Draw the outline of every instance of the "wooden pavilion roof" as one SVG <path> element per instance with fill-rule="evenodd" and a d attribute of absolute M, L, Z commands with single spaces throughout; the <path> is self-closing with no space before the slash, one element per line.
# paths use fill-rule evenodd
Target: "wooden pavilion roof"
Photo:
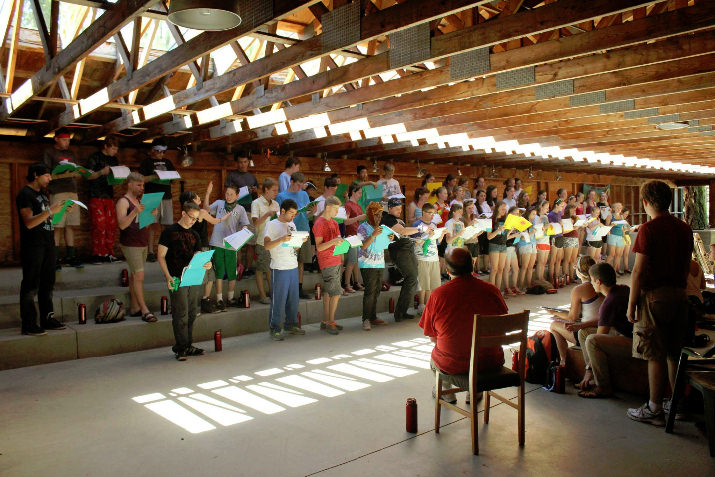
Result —
<path fill-rule="evenodd" d="M 77 140 L 88 142 L 116 132 L 132 144 L 164 135 L 175 145 L 191 144 L 206 151 L 275 151 L 279 153 L 395 162 L 471 164 L 587 171 L 699 180 L 715 176 L 715 29 L 715 1 L 709 0 L 482 0 L 245 0 L 241 26 L 224 32 L 196 32 L 176 27 L 167 20 L 168 1 L 144 0 L 92 1 L 88 0 L 0 0 L 0 101 L 0 136 L 43 137 L 65 125 L 75 131 Z"/>

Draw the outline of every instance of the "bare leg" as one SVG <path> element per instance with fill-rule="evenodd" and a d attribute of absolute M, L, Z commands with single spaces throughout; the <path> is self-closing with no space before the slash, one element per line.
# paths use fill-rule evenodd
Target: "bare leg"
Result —
<path fill-rule="evenodd" d="M 266 292 L 264 286 L 263 275 L 264 275 L 263 271 L 259 270 L 256 270 L 256 281 L 259 294 L 259 298 L 262 299 L 266 298 Z"/>
<path fill-rule="evenodd" d="M 336 310 L 338 306 L 340 295 L 336 295 L 338 296 L 330 296 L 330 311 L 329 309 L 330 317 L 330 322 L 335 322 L 335 316 Z"/>
<path fill-rule="evenodd" d="M 660 406 L 664 393 L 668 371 L 668 367 L 665 360 L 661 361 L 648 360 L 648 368 L 649 390 L 650 401 Z"/>
<path fill-rule="evenodd" d="M 576 341 L 571 332 L 567 331 L 564 324 L 560 322 L 555 321 L 550 324 L 550 331 L 552 332 L 556 342 L 560 357 L 560 361 L 562 365 L 566 365 L 566 357 L 568 352 L 569 342 L 575 344 Z"/>
<path fill-rule="evenodd" d="M 544 273 L 546 264 L 548 259 L 549 251 L 541 250 L 537 249 L 536 268 L 536 275 L 538 280 L 544 280 Z"/>
<path fill-rule="evenodd" d="M 74 245 L 74 228 L 71 226 L 66 226 L 65 229 L 65 242 L 68 247 L 73 247 Z"/>
<path fill-rule="evenodd" d="M 144 271 L 134 274 L 133 284 L 134 292 L 137 304 L 143 314 L 149 313 L 149 310 L 145 302 L 143 290 Z"/>
<path fill-rule="evenodd" d="M 204 297 L 210 297 L 214 281 L 207 281 L 204 288 Z"/>

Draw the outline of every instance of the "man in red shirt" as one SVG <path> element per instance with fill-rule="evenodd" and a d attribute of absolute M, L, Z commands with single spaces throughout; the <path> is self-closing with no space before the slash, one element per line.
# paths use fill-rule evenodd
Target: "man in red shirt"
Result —
<path fill-rule="evenodd" d="M 452 279 L 434 290 L 428 300 L 421 318 L 419 325 L 435 345 L 432 354 L 431 366 L 433 370 L 438 369 L 448 376 L 447 382 L 462 388 L 468 388 L 468 377 L 471 355 L 473 321 L 476 314 L 498 315 L 507 313 L 508 309 L 498 287 L 472 276 L 472 261 L 469 252 L 462 248 L 454 248 L 445 257 L 447 269 Z M 479 350 L 479 372 L 501 369 L 504 363 L 504 355 L 501 347 L 484 347 Z"/>
<path fill-rule="evenodd" d="M 339 199 L 334 196 L 326 197 L 323 213 L 316 220 L 312 228 L 315 239 L 318 261 L 323 278 L 323 290 L 324 318 L 321 324 L 321 328 L 331 334 L 337 334 L 343 327 L 337 324 L 334 319 L 339 299 L 343 292 L 341 284 L 341 277 L 342 255 L 333 255 L 336 246 L 343 242 L 337 222 L 333 219 L 337 214 L 341 204 Z"/>
<path fill-rule="evenodd" d="M 637 254 L 633 270 L 627 317 L 633 324 L 633 357 L 648 360 L 648 372 L 650 401 L 638 408 L 629 409 L 627 413 L 629 418 L 659 426 L 665 425 L 663 407 L 669 410 L 669 402 L 662 402 L 668 376 L 672 390 L 674 386 L 676 366 L 686 336 L 688 301 L 686 294 L 686 285 L 693 248 L 693 237 L 691 227 L 668 212 L 672 195 L 669 186 L 661 181 L 650 181 L 642 186 L 640 192 L 644 208 L 651 220 L 640 226 L 633 250 Z"/>

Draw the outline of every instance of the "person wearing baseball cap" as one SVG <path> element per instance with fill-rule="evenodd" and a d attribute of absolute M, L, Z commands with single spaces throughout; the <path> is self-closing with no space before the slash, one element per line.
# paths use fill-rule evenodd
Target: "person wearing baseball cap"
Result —
<path fill-rule="evenodd" d="M 171 184 L 165 184 L 158 181 L 158 179 L 154 179 L 145 184 L 144 193 L 164 192 L 161 204 L 157 210 L 155 217 L 155 223 L 149 226 L 149 237 L 147 261 L 152 262 L 156 262 L 156 256 L 154 252 L 154 237 L 160 235 L 162 229 L 161 225 L 172 225 L 174 222 Z M 171 160 L 165 157 L 165 153 L 168 147 L 163 138 L 155 138 L 152 142 L 148 157 L 143 160 L 139 167 L 139 172 L 146 178 L 150 176 L 156 176 L 156 171 L 175 171 L 176 169 Z"/>
<path fill-rule="evenodd" d="M 391 243 L 388 248 L 392 261 L 404 277 L 400 293 L 395 309 L 394 318 L 398 322 L 404 319 L 413 319 L 414 315 L 407 314 L 417 283 L 417 260 L 413 248 L 413 243 L 409 236 L 419 232 L 418 227 L 407 227 L 402 219 L 402 200 L 398 198 L 390 198 L 387 202 L 387 214 L 382 214 L 381 225 L 389 227 L 400 236 Z"/>

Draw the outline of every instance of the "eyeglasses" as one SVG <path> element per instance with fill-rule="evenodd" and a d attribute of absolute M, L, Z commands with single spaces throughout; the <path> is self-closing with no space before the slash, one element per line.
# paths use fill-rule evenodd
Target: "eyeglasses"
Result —
<path fill-rule="evenodd" d="M 186 216 L 188 220 L 192 222 L 196 222 L 199 218 L 199 216 L 194 217 L 190 215 L 187 214 Z"/>

